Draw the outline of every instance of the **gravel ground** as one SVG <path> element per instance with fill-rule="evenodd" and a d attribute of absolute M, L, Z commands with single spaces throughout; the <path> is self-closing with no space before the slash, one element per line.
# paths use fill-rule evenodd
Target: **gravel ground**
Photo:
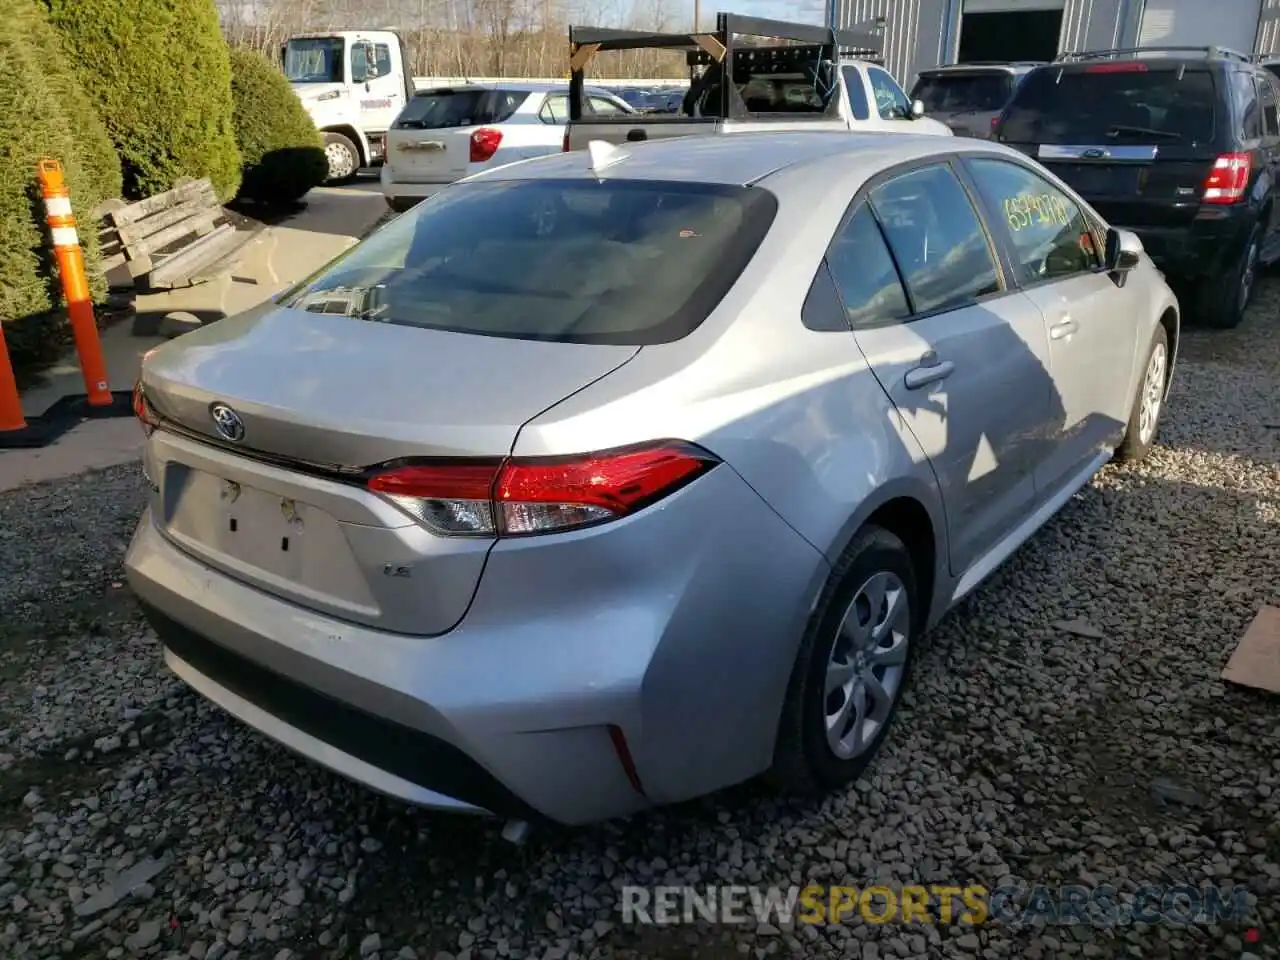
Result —
<path fill-rule="evenodd" d="M 1110 468 L 936 633 L 923 651 L 893 737 L 865 779 L 842 796 L 800 807 L 748 787 L 681 808 L 585 830 L 539 833 L 522 849 L 502 842 L 493 823 L 428 814 L 379 798 L 286 753 L 199 700 L 167 674 L 122 582 L 119 560 L 144 496 L 136 466 L 0 496 L 0 955 L 12 957 L 370 958 L 743 957 L 1141 957 L 1280 956 L 1280 699 L 1224 686 L 1218 672 L 1260 603 L 1280 603 L 1280 336 L 1280 280 L 1271 278 L 1245 327 L 1231 332 L 1188 330 L 1160 449 L 1139 468 Z M 1250 891 L 1253 919 L 1207 927 L 1047 928 L 872 925 L 640 927 L 622 925 L 616 904 L 620 884 L 853 883 L 879 878 L 903 882 L 1174 883 L 1242 885 Z"/>

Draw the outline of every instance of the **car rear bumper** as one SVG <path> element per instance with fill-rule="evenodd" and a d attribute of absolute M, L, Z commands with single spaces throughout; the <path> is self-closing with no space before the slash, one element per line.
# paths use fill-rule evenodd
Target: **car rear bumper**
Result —
<path fill-rule="evenodd" d="M 144 514 L 125 560 L 129 581 L 161 639 L 169 667 L 197 691 L 261 732 L 324 766 L 379 791 L 428 807 L 580 824 L 697 796 L 751 777 L 768 767 L 789 672 L 826 562 L 727 467 L 719 468 L 658 506 L 622 522 L 553 538 L 501 542 L 494 548 L 471 608 L 457 629 L 436 637 L 399 635 L 323 616 L 225 576 L 177 549 Z"/>
<path fill-rule="evenodd" d="M 428 198 L 459 178 L 446 177 L 433 180 L 415 179 L 403 179 L 403 173 L 398 176 L 391 166 L 384 164 L 380 169 L 380 180 L 382 191 L 388 200 L 419 200 Z"/>
<path fill-rule="evenodd" d="M 1257 213 L 1243 206 L 1204 211 L 1188 225 L 1173 227 L 1138 226 L 1128 227 L 1140 237 L 1146 251 L 1156 265 L 1172 279 L 1191 280 L 1218 274 L 1234 265 L 1257 218 Z M 1124 223 L 1114 222 L 1114 226 L 1125 227 Z"/>

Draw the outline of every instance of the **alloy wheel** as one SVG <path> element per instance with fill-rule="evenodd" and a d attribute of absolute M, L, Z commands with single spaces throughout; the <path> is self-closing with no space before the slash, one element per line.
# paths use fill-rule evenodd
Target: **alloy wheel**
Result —
<path fill-rule="evenodd" d="M 887 722 L 902 685 L 906 667 L 910 632 L 911 605 L 907 590 L 901 579 L 893 572 L 881 571 L 871 576 L 858 588 L 843 617 L 825 673 L 824 700 L 824 719 L 828 746 L 838 759 L 847 760 L 857 757 L 871 747 Z"/>

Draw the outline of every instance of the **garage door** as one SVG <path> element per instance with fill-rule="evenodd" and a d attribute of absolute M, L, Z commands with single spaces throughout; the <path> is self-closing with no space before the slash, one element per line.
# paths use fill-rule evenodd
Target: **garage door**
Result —
<path fill-rule="evenodd" d="M 1254 50 L 1261 0 L 1146 0 L 1139 35 L 1139 46 L 1190 46 L 1212 44 L 1246 52 Z"/>

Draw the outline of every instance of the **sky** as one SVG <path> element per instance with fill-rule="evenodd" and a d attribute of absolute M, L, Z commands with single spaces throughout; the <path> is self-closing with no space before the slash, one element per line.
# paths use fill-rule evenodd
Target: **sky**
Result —
<path fill-rule="evenodd" d="M 714 14 L 722 9 L 741 14 L 797 22 L 821 24 L 825 22 L 826 4 L 821 0 L 702 0 L 701 14 L 705 23 L 711 22 Z M 693 9 L 692 0 L 682 0 L 687 7 L 691 20 Z"/>

